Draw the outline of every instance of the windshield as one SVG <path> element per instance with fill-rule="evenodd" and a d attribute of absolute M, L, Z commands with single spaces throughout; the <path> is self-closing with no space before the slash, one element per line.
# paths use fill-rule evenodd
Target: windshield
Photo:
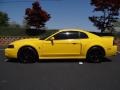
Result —
<path fill-rule="evenodd" d="M 51 35 L 58 31 L 59 30 L 51 30 L 47 31 L 43 34 L 40 36 L 40 40 L 44 40 L 45 39 Z"/>

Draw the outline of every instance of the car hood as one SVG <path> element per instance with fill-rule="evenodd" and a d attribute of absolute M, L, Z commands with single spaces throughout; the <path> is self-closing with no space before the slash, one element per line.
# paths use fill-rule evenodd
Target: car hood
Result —
<path fill-rule="evenodd" d="M 30 38 L 28 39 L 23 39 L 17 40 L 9 44 L 20 44 L 31 43 L 35 43 L 39 41 L 39 42 L 43 41 L 38 38 Z"/>

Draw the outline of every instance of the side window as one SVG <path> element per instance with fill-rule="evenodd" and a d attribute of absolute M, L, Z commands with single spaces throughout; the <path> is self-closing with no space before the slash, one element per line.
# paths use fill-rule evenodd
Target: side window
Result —
<path fill-rule="evenodd" d="M 71 39 L 79 39 L 79 32 L 77 31 L 70 31 L 72 32 L 68 32 L 70 33 L 68 38 Z"/>
<path fill-rule="evenodd" d="M 86 33 L 81 32 L 79 34 L 80 39 L 84 39 L 89 37 L 85 34 Z"/>
<path fill-rule="evenodd" d="M 54 36 L 55 40 L 60 40 L 67 39 L 67 37 L 65 33 L 66 32 L 61 32 L 55 35 Z"/>
<path fill-rule="evenodd" d="M 55 40 L 59 40 L 68 39 L 84 39 L 89 37 L 85 34 L 85 33 L 77 31 L 63 31 L 65 32 L 61 32 L 55 35 L 54 36 Z"/>
<path fill-rule="evenodd" d="M 75 31 L 63 31 L 65 32 L 61 32 L 57 34 L 54 36 L 55 40 L 59 40 L 68 39 L 79 39 L 79 32 Z"/>

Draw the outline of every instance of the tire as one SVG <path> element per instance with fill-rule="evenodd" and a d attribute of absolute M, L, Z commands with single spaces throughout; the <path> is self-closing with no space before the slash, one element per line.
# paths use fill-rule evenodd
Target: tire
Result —
<path fill-rule="evenodd" d="M 99 63 L 103 60 L 104 56 L 104 52 L 101 48 L 97 47 L 94 47 L 92 48 L 88 51 L 86 59 L 87 59 L 87 62 L 95 63 Z"/>
<path fill-rule="evenodd" d="M 18 52 L 18 58 L 19 62 L 24 63 L 32 63 L 37 61 L 38 60 L 38 56 L 36 51 L 31 47 L 22 47 Z"/>

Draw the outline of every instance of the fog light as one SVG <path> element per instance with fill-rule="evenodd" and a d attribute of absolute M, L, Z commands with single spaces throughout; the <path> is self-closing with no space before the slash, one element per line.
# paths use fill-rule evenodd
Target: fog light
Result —
<path fill-rule="evenodd" d="M 8 45 L 8 48 L 14 48 L 14 45 Z"/>

